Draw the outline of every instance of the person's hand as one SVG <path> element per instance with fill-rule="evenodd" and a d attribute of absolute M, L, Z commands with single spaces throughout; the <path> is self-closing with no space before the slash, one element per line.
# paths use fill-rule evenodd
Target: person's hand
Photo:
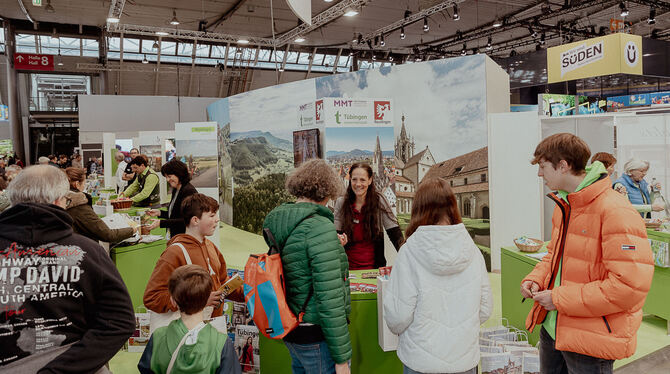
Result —
<path fill-rule="evenodd" d="M 526 298 L 533 298 L 534 294 L 538 292 L 540 288 L 538 284 L 532 281 L 528 280 L 523 282 L 522 282 L 520 291 L 523 297 Z"/>
<path fill-rule="evenodd" d="M 651 205 L 652 212 L 653 211 L 657 212 L 659 211 L 663 211 L 665 208 L 665 203 L 661 201 L 657 200 Z"/>
<path fill-rule="evenodd" d="M 210 297 L 208 299 L 206 306 L 213 306 L 216 310 L 223 301 L 222 296 L 222 291 L 217 290 L 210 293 Z"/>
<path fill-rule="evenodd" d="M 134 174 L 132 173 L 124 173 L 122 176 L 122 180 L 127 181 L 131 180 L 133 178 Z"/>
<path fill-rule="evenodd" d="M 615 191 L 621 193 L 623 195 L 627 195 L 627 190 L 625 186 L 620 185 L 615 188 Z"/>
<path fill-rule="evenodd" d="M 338 234 L 338 239 L 339 239 L 342 246 L 345 246 L 347 244 L 348 240 L 347 235 L 344 233 L 340 234 Z"/>
<path fill-rule="evenodd" d="M 350 374 L 350 370 L 348 362 L 343 362 L 345 363 L 335 364 L 335 373 L 338 374 Z"/>
<path fill-rule="evenodd" d="M 160 221 L 155 219 L 154 218 L 151 222 L 151 224 L 149 226 L 149 230 L 153 230 L 160 226 Z"/>
<path fill-rule="evenodd" d="M 555 310 L 557 309 L 552 300 L 552 290 L 544 290 L 546 291 L 542 291 L 535 293 L 534 297 L 532 298 L 548 311 Z"/>
<path fill-rule="evenodd" d="M 144 213 L 150 216 L 156 216 L 160 215 L 160 211 L 156 209 L 152 209 L 148 210 Z"/>
<path fill-rule="evenodd" d="M 661 189 L 661 185 L 660 183 L 656 183 L 654 186 L 656 191 L 659 191 L 660 193 Z"/>

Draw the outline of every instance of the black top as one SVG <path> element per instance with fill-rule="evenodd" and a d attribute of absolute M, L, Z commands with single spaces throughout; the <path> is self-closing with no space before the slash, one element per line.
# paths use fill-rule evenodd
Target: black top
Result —
<path fill-rule="evenodd" d="M 185 233 L 185 225 L 181 211 L 181 206 L 184 199 L 198 192 L 189 182 L 181 187 L 178 193 L 172 193 L 171 204 L 174 200 L 174 205 L 171 214 L 168 214 L 168 211 L 161 211 L 160 218 L 164 219 L 160 221 L 160 227 L 169 229 L 172 237 L 178 234 Z"/>
<path fill-rule="evenodd" d="M 124 172 L 126 174 L 133 174 L 133 177 L 129 180 L 128 180 L 125 188 L 124 189 L 124 190 L 128 188 L 135 180 L 137 176 L 134 173 L 129 163 L 127 163 Z"/>
<path fill-rule="evenodd" d="M 8 271 L 2 294 L 8 298 L 0 315 L 3 325 L 0 337 L 0 363 L 5 364 L 31 356 L 36 358 L 45 350 L 75 343 L 62 354 L 46 365 L 40 372 L 61 373 L 69 372 L 94 373 L 115 355 L 135 330 L 135 319 L 130 297 L 122 279 L 110 257 L 98 243 L 81 235 L 73 233 L 72 219 L 65 210 L 53 204 L 20 203 L 4 211 L 0 216 L 0 256 L 3 260 L 1 269 Z"/>

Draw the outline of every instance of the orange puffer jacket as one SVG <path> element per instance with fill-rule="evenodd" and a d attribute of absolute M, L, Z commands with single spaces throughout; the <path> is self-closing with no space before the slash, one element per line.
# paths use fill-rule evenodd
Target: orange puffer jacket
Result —
<path fill-rule="evenodd" d="M 553 193 L 548 196 L 557 203 L 552 219 L 553 229 L 547 255 L 523 281 L 530 280 L 538 284 L 541 290 L 552 289 L 562 256 L 561 284 L 552 291 L 552 300 L 558 311 L 556 326 L 556 349 L 607 359 L 621 359 L 633 355 L 636 349 L 636 334 L 642 319 L 642 307 L 651 284 L 654 268 L 651 251 L 643 220 L 624 197 L 612 189 L 608 176 L 579 191 L 568 195 L 569 205 Z M 526 328 L 530 331 L 544 320 L 547 311 L 536 302 L 526 320 Z"/>

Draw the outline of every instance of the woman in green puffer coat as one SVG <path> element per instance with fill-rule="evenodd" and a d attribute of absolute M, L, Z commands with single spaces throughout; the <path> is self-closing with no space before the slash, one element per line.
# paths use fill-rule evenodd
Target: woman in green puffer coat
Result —
<path fill-rule="evenodd" d="M 296 203 L 286 203 L 276 208 L 267 215 L 263 227 L 269 228 L 280 247 L 283 246 L 281 257 L 284 271 L 287 303 L 294 314 L 298 315 L 307 300 L 307 305 L 302 323 L 283 339 L 291 355 L 293 372 L 314 374 L 349 373 L 348 362 L 351 358 L 352 351 L 346 318 L 350 311 L 350 297 L 347 256 L 335 230 L 333 213 L 325 206 L 331 199 L 335 199 L 341 194 L 342 184 L 332 168 L 321 159 L 306 161 L 287 178 L 286 185 L 287 191 L 297 198 Z"/>

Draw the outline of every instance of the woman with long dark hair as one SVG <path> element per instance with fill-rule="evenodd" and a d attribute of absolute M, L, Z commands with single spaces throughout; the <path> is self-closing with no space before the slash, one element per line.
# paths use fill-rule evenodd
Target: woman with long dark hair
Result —
<path fill-rule="evenodd" d="M 384 317 L 390 330 L 399 336 L 397 355 L 404 365 L 404 374 L 443 373 L 476 374 L 480 355 L 478 335 L 480 324 L 486 321 L 492 313 L 493 303 L 488 276 L 483 256 L 472 240 L 461 220 L 456 199 L 447 182 L 440 178 L 428 178 L 420 184 L 414 198 L 410 223 L 406 230 L 407 241 L 402 247 L 394 263 L 389 282 L 384 291 Z"/>
<path fill-rule="evenodd" d="M 253 347 L 253 341 L 251 336 L 249 336 L 243 348 L 242 347 L 242 352 L 240 358 L 240 362 L 242 365 L 242 371 L 247 372 L 251 370 L 254 366 Z"/>
<path fill-rule="evenodd" d="M 354 163 L 349 170 L 350 183 L 346 190 L 345 195 L 337 200 L 335 206 L 335 226 L 340 234 L 340 239 L 346 251 L 349 261 L 349 268 L 353 270 L 379 268 L 387 265 L 384 253 L 384 232 L 385 230 L 397 251 L 404 241 L 402 232 L 387 200 L 375 187 L 373 171 L 368 163 Z"/>
<path fill-rule="evenodd" d="M 167 211 L 163 211 L 154 209 L 147 211 L 147 214 L 151 216 L 158 216 L 162 220 L 156 220 L 149 226 L 152 231 L 155 227 L 167 228 L 171 237 L 184 233 L 186 228 L 185 222 L 182 217 L 181 208 L 182 202 L 188 197 L 198 192 L 194 186 L 190 183 L 190 176 L 186 165 L 180 161 L 174 159 L 164 164 L 161 168 L 161 173 L 167 180 L 172 189 L 172 197 Z"/>

